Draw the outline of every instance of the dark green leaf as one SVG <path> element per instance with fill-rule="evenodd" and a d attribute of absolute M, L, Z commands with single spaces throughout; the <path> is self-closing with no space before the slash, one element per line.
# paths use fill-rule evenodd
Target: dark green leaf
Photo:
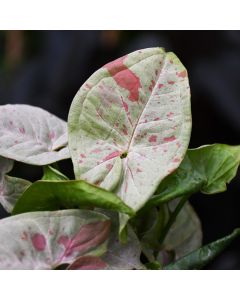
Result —
<path fill-rule="evenodd" d="M 197 250 L 196 250 L 175 262 L 165 267 L 165 269 L 177 270 L 200 269 L 206 265 L 218 255 L 236 238 L 240 235 L 240 228 L 233 230 L 232 234 L 213 242 Z"/>
<path fill-rule="evenodd" d="M 44 171 L 44 176 L 43 174 L 42 180 L 49 180 L 53 181 L 56 180 L 54 181 L 68 180 L 68 177 L 63 174 L 58 170 L 54 168 L 51 166 L 48 165 L 43 167 Z"/>
<path fill-rule="evenodd" d="M 188 150 L 186 156 L 178 169 L 162 181 L 155 194 L 149 202 L 149 205 L 154 205 L 177 198 L 184 195 L 190 195 L 201 190 L 202 193 L 211 194 L 222 192 L 226 190 L 226 184 L 230 182 L 235 177 L 240 161 L 240 146 L 232 146 L 221 144 L 215 144 L 213 145 L 203 146 L 199 148 Z"/>
<path fill-rule="evenodd" d="M 114 194 L 96 186 L 90 184 L 82 180 L 73 180 L 71 181 L 38 181 L 32 184 L 25 192 L 17 202 L 13 210 L 13 214 L 35 211 L 44 211 L 74 208 L 81 208 L 94 206 L 114 210 L 132 215 L 134 211 L 121 201 L 121 199 Z"/>

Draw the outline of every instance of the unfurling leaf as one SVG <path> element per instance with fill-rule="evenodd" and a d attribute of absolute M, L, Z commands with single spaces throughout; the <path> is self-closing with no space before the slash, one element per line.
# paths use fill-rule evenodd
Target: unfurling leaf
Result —
<path fill-rule="evenodd" d="M 78 258 L 82 256 L 101 256 L 106 250 L 106 245 L 110 228 L 110 220 L 104 215 L 92 211 L 82 210 L 66 210 L 68 211 L 41 212 L 27 213 L 0 220 L 0 269 L 53 269 L 62 264 L 71 264 Z"/>
<path fill-rule="evenodd" d="M 4 208 L 7 212 L 11 212 L 16 202 L 21 196 L 26 189 L 32 184 L 28 181 L 20 178 L 11 177 L 6 175 L 8 173 L 12 170 L 14 162 L 12 160 L 4 158 L 0 156 L 0 203 Z"/>
<path fill-rule="evenodd" d="M 69 153 L 67 145 L 67 126 L 65 122 L 55 116 L 40 108 L 27 105 L 4 105 L 0 107 L 0 155 L 7 158 L 33 165 L 45 165 L 53 163 L 57 161 L 69 158 Z"/>
<path fill-rule="evenodd" d="M 184 195 L 190 195 L 199 191 L 208 194 L 220 193 L 226 190 L 226 184 L 230 182 L 235 177 L 240 161 L 240 146 L 232 146 L 221 144 L 214 144 L 188 150 L 186 155 L 183 161 L 177 170 L 162 181 L 155 194 L 148 203 L 150 205 L 156 205 L 166 201 L 168 201 Z"/>
<path fill-rule="evenodd" d="M 109 190 L 113 190 L 125 203 L 136 211 L 140 209 L 155 191 L 161 180 L 176 169 L 184 157 L 189 142 L 191 127 L 190 92 L 186 69 L 173 53 L 167 53 L 161 48 L 150 48 L 131 53 L 104 66 L 92 75 L 80 89 L 73 101 L 68 118 L 69 134 L 69 147 L 73 161 L 76 178 L 80 178 Z"/>
<path fill-rule="evenodd" d="M 129 207 L 118 197 L 114 194 L 110 192 L 98 187 L 81 180 L 55 181 L 50 180 L 48 181 L 41 180 L 36 182 L 31 185 L 17 202 L 13 210 L 13 214 L 17 214 L 26 212 L 37 211 L 56 210 L 64 208 L 78 208 L 95 207 L 93 206 L 114 210 L 132 215 L 134 214 L 133 210 Z"/>
<path fill-rule="evenodd" d="M 200 269 L 202 268 L 210 262 L 218 255 L 236 238 L 240 235 L 240 230 L 239 228 L 234 230 L 231 234 L 223 238 L 206 245 L 201 248 L 196 250 L 182 258 L 177 261 L 176 262 L 166 266 L 165 269 L 173 270 L 177 270 Z"/>
<path fill-rule="evenodd" d="M 48 165 L 49 166 L 45 166 L 43 167 L 44 169 L 44 174 L 42 178 L 42 180 L 61 181 L 64 180 L 68 180 L 68 177 L 63 174 L 58 170 L 54 168 L 53 167 Z"/>

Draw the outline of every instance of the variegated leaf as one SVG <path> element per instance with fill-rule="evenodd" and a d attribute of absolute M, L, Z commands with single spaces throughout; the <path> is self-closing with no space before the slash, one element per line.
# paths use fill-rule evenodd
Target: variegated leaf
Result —
<path fill-rule="evenodd" d="M 69 132 L 69 146 L 73 162 L 76 177 L 81 178 L 109 190 L 113 190 L 131 207 L 136 211 L 140 209 L 154 192 L 162 179 L 172 172 L 178 167 L 184 156 L 189 142 L 191 127 L 190 92 L 186 70 L 177 57 L 172 53 L 167 53 L 161 48 L 150 48 L 131 53 L 104 66 L 92 75 L 80 89 L 73 101 L 68 118 Z"/>
<path fill-rule="evenodd" d="M 106 250 L 106 244 L 109 233 L 110 225 L 110 220 L 104 215 L 92 211 L 82 210 L 66 210 L 64 211 L 27 213 L 0 220 L 0 269 L 53 269 L 62 264 L 71 264 L 78 258 L 85 255 L 96 256 L 102 255 Z"/>
<path fill-rule="evenodd" d="M 4 158 L 0 156 L 0 202 L 1 204 L 7 212 L 11 212 L 16 202 L 31 183 L 29 181 L 19 178 L 12 177 L 5 175 L 12 170 L 14 162 L 12 160 Z"/>
<path fill-rule="evenodd" d="M 4 105 L 0 107 L 0 155 L 7 158 L 33 165 L 46 165 L 64 159 L 69 158 L 69 153 L 67 145 L 67 127 L 66 123 L 57 117 L 40 108 L 27 105 Z"/>

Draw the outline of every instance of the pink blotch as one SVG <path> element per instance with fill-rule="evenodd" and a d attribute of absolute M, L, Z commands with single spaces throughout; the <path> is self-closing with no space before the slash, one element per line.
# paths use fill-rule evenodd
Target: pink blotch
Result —
<path fill-rule="evenodd" d="M 22 127 L 20 129 L 19 127 L 19 131 L 21 134 L 25 134 L 25 129 L 26 128 Z"/>
<path fill-rule="evenodd" d="M 158 84 L 158 88 L 161 89 L 164 85 L 165 84 Z"/>
<path fill-rule="evenodd" d="M 97 149 L 94 149 L 90 152 L 92 153 L 96 153 L 96 154 L 101 152 L 101 149 L 99 148 L 95 148 Z"/>
<path fill-rule="evenodd" d="M 155 135 L 151 135 L 148 140 L 149 142 L 153 143 L 157 141 L 157 136 Z"/>
<path fill-rule="evenodd" d="M 125 112 L 128 112 L 128 105 L 122 98 L 122 101 Z"/>
<path fill-rule="evenodd" d="M 158 117 L 153 120 L 156 121 L 160 120 L 160 118 Z"/>
<path fill-rule="evenodd" d="M 115 151 L 111 153 L 104 158 L 103 157 L 103 161 L 106 161 L 111 159 L 117 156 L 120 156 L 121 155 L 121 151 Z"/>
<path fill-rule="evenodd" d="M 53 235 L 54 234 L 52 230 L 50 228 L 48 231 L 49 235 Z"/>
<path fill-rule="evenodd" d="M 172 161 L 176 163 L 177 163 L 181 161 L 179 158 L 176 158 Z"/>
<path fill-rule="evenodd" d="M 79 165 L 80 164 L 83 163 L 83 160 L 78 160 Z"/>
<path fill-rule="evenodd" d="M 181 72 L 178 72 L 176 73 L 178 77 L 185 78 L 187 75 L 187 71 L 185 70 Z"/>
<path fill-rule="evenodd" d="M 173 85 L 175 82 L 176 81 L 168 81 L 168 84 Z"/>
<path fill-rule="evenodd" d="M 71 242 L 71 239 L 65 235 L 62 236 L 61 235 L 57 241 L 58 244 L 61 245 L 63 245 L 66 249 Z"/>
<path fill-rule="evenodd" d="M 155 81 L 153 80 L 151 80 L 151 85 L 149 86 L 149 90 L 151 93 L 155 85 Z"/>
<path fill-rule="evenodd" d="M 169 137 L 164 138 L 164 142 L 171 142 L 177 139 L 176 138 L 175 136 L 171 136 Z"/>
<path fill-rule="evenodd" d="M 128 135 L 128 133 L 127 128 L 125 124 L 123 124 L 123 128 L 122 131 L 124 135 Z"/>
<path fill-rule="evenodd" d="M 177 144 L 176 144 L 179 149 L 181 146 L 181 145 L 178 141 Z"/>
<path fill-rule="evenodd" d="M 110 172 L 113 167 L 113 165 L 111 164 L 107 164 L 106 167 Z"/>
<path fill-rule="evenodd" d="M 124 60 L 125 60 L 127 56 L 124 56 L 114 61 L 109 63 L 104 66 L 113 77 L 113 78 L 119 86 L 129 91 L 129 97 L 128 97 L 130 101 L 134 102 L 138 101 L 139 97 L 139 89 L 141 88 L 141 84 L 139 79 L 132 71 L 128 69 L 128 67 L 124 65 Z"/>
<path fill-rule="evenodd" d="M 142 170 L 138 168 L 136 170 L 137 174 L 138 173 L 142 172 Z"/>
<path fill-rule="evenodd" d="M 173 112 L 169 112 L 167 115 L 168 118 L 173 117 L 174 113 Z"/>
<path fill-rule="evenodd" d="M 20 142 L 17 140 L 15 140 L 14 143 L 17 144 Z"/>
<path fill-rule="evenodd" d="M 34 247 L 37 251 L 44 251 L 44 250 L 46 246 L 46 241 L 45 237 L 41 234 L 36 233 L 31 239 L 32 243 Z"/>
<path fill-rule="evenodd" d="M 80 156 L 82 158 L 86 158 L 86 156 L 85 155 L 81 153 Z"/>

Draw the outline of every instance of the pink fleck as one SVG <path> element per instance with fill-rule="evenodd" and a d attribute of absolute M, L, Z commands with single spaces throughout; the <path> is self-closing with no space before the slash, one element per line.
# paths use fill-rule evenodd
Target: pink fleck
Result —
<path fill-rule="evenodd" d="M 181 145 L 178 141 L 177 143 L 178 149 Z"/>
<path fill-rule="evenodd" d="M 168 118 L 172 117 L 174 114 L 173 112 L 169 112 L 167 115 Z"/>
<path fill-rule="evenodd" d="M 176 137 L 175 136 L 171 136 L 171 137 L 164 138 L 164 142 L 170 142 L 176 140 Z"/>
<path fill-rule="evenodd" d="M 27 232 L 24 231 L 21 236 L 21 239 L 24 240 L 28 240 L 28 236 Z"/>
<path fill-rule="evenodd" d="M 151 85 L 149 86 L 149 90 L 151 93 L 155 85 L 155 81 L 153 80 L 151 80 Z"/>
<path fill-rule="evenodd" d="M 45 249 L 46 245 L 46 241 L 45 237 L 41 234 L 37 234 L 39 233 L 35 234 L 32 238 L 31 237 L 32 243 L 34 247 L 37 251 L 43 251 Z"/>
<path fill-rule="evenodd" d="M 83 163 L 83 160 L 78 160 L 79 165 L 80 164 Z"/>
<path fill-rule="evenodd" d="M 128 105 L 122 98 L 122 101 L 125 112 L 128 112 Z"/>
<path fill-rule="evenodd" d="M 163 87 L 165 85 L 163 84 L 159 84 L 158 87 L 159 89 Z"/>
<path fill-rule="evenodd" d="M 50 140 L 53 140 L 55 137 L 55 132 L 53 131 L 51 131 L 48 136 Z"/>
<path fill-rule="evenodd" d="M 187 74 L 186 70 L 185 70 L 181 72 L 177 72 L 177 76 L 183 78 L 184 78 L 188 75 Z"/>
<path fill-rule="evenodd" d="M 109 63 L 104 66 L 113 77 L 113 78 L 119 86 L 129 91 L 129 97 L 128 97 L 130 101 L 134 102 L 138 101 L 139 95 L 139 89 L 141 86 L 140 80 L 139 79 L 132 71 L 128 69 L 128 67 L 124 65 L 124 61 L 126 57 L 127 56 L 124 56 L 114 61 Z"/>
<path fill-rule="evenodd" d="M 91 85 L 87 83 L 85 85 L 86 88 L 90 89 L 91 87 Z"/>
<path fill-rule="evenodd" d="M 118 127 L 119 125 L 118 121 L 116 124 L 115 122 L 115 126 Z"/>
<path fill-rule="evenodd" d="M 176 158 L 172 161 L 176 163 L 177 163 L 181 161 L 179 158 Z"/>
<path fill-rule="evenodd" d="M 176 82 L 173 81 L 168 81 L 168 84 L 172 85 Z"/>
<path fill-rule="evenodd" d="M 25 134 L 25 129 L 26 128 L 22 127 L 20 129 L 19 127 L 19 131 L 21 134 Z"/>
<path fill-rule="evenodd" d="M 15 140 L 14 143 L 17 144 L 20 142 L 17 140 Z"/>
<path fill-rule="evenodd" d="M 158 117 L 153 120 L 156 121 L 160 120 L 160 118 Z"/>
<path fill-rule="evenodd" d="M 50 228 L 48 231 L 49 235 L 53 235 L 53 232 Z"/>
<path fill-rule="evenodd" d="M 96 154 L 101 152 L 101 149 L 99 148 L 97 148 L 93 150 L 92 149 L 91 153 L 96 153 Z"/>
<path fill-rule="evenodd" d="M 128 135 L 128 133 L 127 128 L 125 124 L 123 124 L 123 128 L 122 131 L 124 135 Z"/>
<path fill-rule="evenodd" d="M 111 153 L 104 158 L 103 161 L 106 161 L 111 159 L 117 156 L 120 156 L 121 155 L 121 151 L 115 151 Z"/>
<path fill-rule="evenodd" d="M 86 158 L 87 157 L 83 154 L 80 154 L 81 159 L 82 158 Z"/>
<path fill-rule="evenodd" d="M 148 140 L 148 141 L 152 143 L 157 141 L 157 136 L 155 135 L 151 135 Z"/>
<path fill-rule="evenodd" d="M 113 165 L 111 164 L 107 164 L 106 167 L 109 171 L 112 169 Z"/>
<path fill-rule="evenodd" d="M 14 125 L 13 124 L 13 122 L 11 121 L 9 121 L 10 126 Z"/>
<path fill-rule="evenodd" d="M 126 180 L 125 185 L 125 190 L 124 188 L 125 194 L 127 192 L 128 188 L 128 182 Z"/>
<path fill-rule="evenodd" d="M 142 172 L 142 170 L 138 168 L 136 170 L 137 174 L 138 173 Z"/>

